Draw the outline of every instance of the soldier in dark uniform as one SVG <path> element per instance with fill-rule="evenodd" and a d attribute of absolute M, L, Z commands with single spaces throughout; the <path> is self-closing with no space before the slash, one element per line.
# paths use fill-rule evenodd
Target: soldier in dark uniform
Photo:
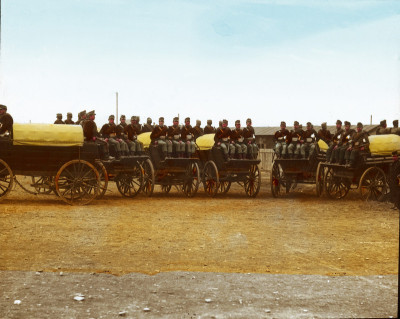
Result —
<path fill-rule="evenodd" d="M 286 124 L 283 120 L 280 125 L 280 130 L 276 131 L 274 135 L 275 143 L 275 154 L 276 154 L 278 158 L 285 157 L 287 153 L 287 149 L 290 133 L 286 128 Z"/>
<path fill-rule="evenodd" d="M 236 120 L 235 123 L 235 129 L 231 131 L 230 142 L 230 158 L 234 158 L 236 152 L 237 154 L 239 159 L 244 159 L 246 155 L 247 151 L 247 147 L 244 143 L 243 131 L 241 128 L 240 120 Z"/>
<path fill-rule="evenodd" d="M 336 124 L 336 131 L 331 140 L 331 144 L 328 149 L 326 153 L 326 161 L 331 163 L 335 163 L 338 159 L 335 158 L 335 151 L 341 146 L 340 142 L 343 134 L 344 133 L 344 129 L 342 129 L 342 121 L 337 119 Z"/>
<path fill-rule="evenodd" d="M 125 115 L 121 115 L 120 118 L 120 122 L 117 126 L 116 131 L 116 137 L 121 140 L 126 144 L 129 151 L 129 155 L 135 155 L 136 149 L 136 144 L 128 138 L 127 134 L 125 134 L 125 128 L 128 126 L 126 122 L 126 117 Z"/>
<path fill-rule="evenodd" d="M 55 120 L 54 124 L 65 124 L 63 120 L 62 122 L 62 115 L 61 113 L 57 113 L 56 117 L 57 116 L 56 122 Z"/>
<path fill-rule="evenodd" d="M 346 148 L 345 157 L 345 164 L 351 167 L 354 168 L 357 160 L 361 151 L 366 151 L 368 150 L 369 140 L 368 138 L 369 134 L 365 131 L 363 129 L 363 125 L 360 121 L 357 125 L 357 131 L 353 133 L 350 140 L 349 141 L 347 150 Z"/>
<path fill-rule="evenodd" d="M 0 136 L 4 137 L 5 136 L 9 137 L 11 136 L 12 138 L 13 129 L 12 131 L 13 125 L 13 120 L 12 116 L 8 113 L 7 112 L 7 106 L 5 105 L 0 104 Z"/>
<path fill-rule="evenodd" d="M 67 114 L 67 118 L 64 123 L 69 125 L 73 125 L 76 123 L 72 120 L 72 116 L 73 116 L 71 112 L 68 112 Z"/>
<path fill-rule="evenodd" d="M 140 124 L 138 124 L 138 116 L 132 116 L 131 119 L 131 123 L 130 125 L 133 129 L 135 133 L 134 137 L 135 136 L 140 135 L 142 132 L 142 128 Z M 136 153 L 140 155 L 143 153 L 144 149 L 143 143 L 141 142 L 140 142 L 136 137 L 134 141 L 136 145 Z"/>
<path fill-rule="evenodd" d="M 207 124 L 204 129 L 204 134 L 212 134 L 216 132 L 216 130 L 212 125 L 212 120 L 207 120 Z"/>
<path fill-rule="evenodd" d="M 172 143 L 172 147 L 173 153 L 176 157 L 184 158 L 185 147 L 185 143 L 182 141 L 181 136 L 181 129 L 179 125 L 179 118 L 174 116 L 173 121 L 173 125 L 169 127 L 168 132 L 168 140 Z"/>
<path fill-rule="evenodd" d="M 247 146 L 247 153 L 249 154 L 250 158 L 256 159 L 258 155 L 258 147 L 255 140 L 255 132 L 253 127 L 252 126 L 252 121 L 249 117 L 246 121 L 246 126 L 243 130 L 244 142 Z"/>
<path fill-rule="evenodd" d="M 85 110 L 81 112 L 81 119 L 79 124 L 83 127 L 84 127 L 85 123 L 86 120 L 87 122 L 87 116 L 88 116 Z"/>
<path fill-rule="evenodd" d="M 344 156 L 346 151 L 349 146 L 349 140 L 350 142 L 352 136 L 355 132 L 355 130 L 351 128 L 351 123 L 347 121 L 345 121 L 345 130 L 341 138 L 339 147 L 335 150 L 335 158 L 341 166 L 345 164 L 345 160 Z"/>
<path fill-rule="evenodd" d="M 328 146 L 330 146 L 332 142 L 332 136 L 331 132 L 327 129 L 327 123 L 325 122 L 321 124 L 321 128 L 318 132 L 318 135 L 319 139 L 323 140 Z"/>
<path fill-rule="evenodd" d="M 393 128 L 390 129 L 390 134 L 395 134 L 400 135 L 400 131 L 398 126 L 399 122 L 398 120 L 394 120 L 393 123 Z"/>
<path fill-rule="evenodd" d="M 182 128 L 181 131 L 181 136 L 182 140 L 185 144 L 187 157 L 190 158 L 195 152 L 196 148 L 194 140 L 194 130 L 190 124 L 190 118 L 188 117 L 186 118 L 185 119 L 185 124 Z"/>
<path fill-rule="evenodd" d="M 95 118 L 95 112 L 94 110 L 87 113 L 87 115 L 88 119 L 85 119 L 83 126 L 83 131 L 86 143 L 87 142 L 92 142 L 98 144 L 100 147 L 100 151 L 103 158 L 107 160 L 110 160 L 115 159 L 109 155 L 108 143 L 107 143 L 101 138 L 99 133 L 97 127 L 96 123 L 94 122 Z M 86 110 L 85 113 L 86 115 Z"/>
<path fill-rule="evenodd" d="M 171 144 L 167 144 L 166 139 L 167 139 L 168 131 L 168 127 L 164 125 L 164 117 L 160 117 L 159 120 L 159 125 L 156 125 L 153 130 L 150 136 L 151 140 L 154 145 L 161 145 L 164 159 L 166 157 L 170 157 L 172 153 L 172 142 Z"/>
<path fill-rule="evenodd" d="M 312 123 L 311 122 L 307 122 L 307 127 L 306 129 L 303 133 L 302 137 L 300 141 L 301 145 L 301 155 L 304 160 L 307 156 L 308 153 L 308 158 L 310 158 L 313 154 L 315 150 L 316 144 L 316 143 L 319 139 L 318 134 L 313 127 Z"/>
<path fill-rule="evenodd" d="M 149 116 L 147 119 L 147 123 L 143 125 L 142 130 L 142 132 L 153 132 L 151 131 L 155 128 L 154 127 L 152 124 L 152 120 Z"/>
<path fill-rule="evenodd" d="M 126 143 L 117 137 L 117 127 L 114 122 L 115 118 L 115 116 L 114 115 L 110 115 L 108 119 L 109 122 L 103 125 L 100 131 L 100 133 L 106 142 L 113 146 L 116 151 L 116 157 L 118 158 L 122 155 L 128 155 L 129 151 Z"/>
<path fill-rule="evenodd" d="M 142 145 L 137 139 L 137 135 L 141 133 L 138 129 L 136 125 L 136 117 L 132 115 L 131 120 L 131 124 L 125 126 L 124 131 L 124 133 L 127 137 L 127 143 L 129 146 L 131 154 L 132 155 L 136 154 L 137 155 L 142 155 L 143 151 Z"/>
<path fill-rule="evenodd" d="M 376 135 L 389 134 L 390 132 L 390 131 L 387 127 L 387 125 L 386 120 L 382 120 L 381 122 L 380 120 L 380 125 L 376 132 Z"/>
<path fill-rule="evenodd" d="M 298 121 L 294 121 L 294 123 L 293 130 L 291 130 L 289 138 L 287 142 L 288 146 L 287 147 L 287 151 L 290 159 L 291 158 L 292 158 L 300 156 L 301 145 L 300 142 L 303 132 L 303 130 L 301 129 Z"/>
<path fill-rule="evenodd" d="M 127 125 L 126 121 L 126 117 L 125 115 L 121 115 L 120 118 L 120 122 L 119 124 L 124 130 Z"/>
<path fill-rule="evenodd" d="M 201 122 L 200 120 L 196 120 L 196 125 L 197 126 L 193 127 L 194 131 L 194 138 L 195 140 L 200 136 L 204 135 L 204 131 L 202 127 L 201 129 Z"/>
<path fill-rule="evenodd" d="M 228 126 L 228 122 L 225 118 L 222 122 L 221 127 L 218 128 L 214 136 L 215 146 L 220 146 L 223 151 L 224 157 L 224 158 L 227 162 L 228 159 L 229 147 L 229 140 L 231 135 L 231 131 L 229 127 Z"/>

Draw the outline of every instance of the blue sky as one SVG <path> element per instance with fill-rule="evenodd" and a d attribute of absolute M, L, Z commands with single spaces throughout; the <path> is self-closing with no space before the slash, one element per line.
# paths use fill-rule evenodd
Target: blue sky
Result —
<path fill-rule="evenodd" d="M 119 113 L 128 116 L 139 115 L 143 123 L 149 115 L 156 122 L 159 116 L 165 116 L 168 125 L 178 113 L 182 120 L 189 115 L 193 121 L 212 119 L 214 123 L 226 117 L 232 126 L 235 120 L 251 117 L 255 126 L 278 126 L 282 119 L 290 125 L 293 121 L 334 124 L 337 119 L 368 123 L 372 114 L 374 124 L 385 118 L 390 122 L 400 116 L 400 1 L 272 1 L 264 0 L 198 1 L 166 0 L 162 1 L 88 0 L 50 1 L 2 0 L 2 31 L 0 77 L 0 102 L 7 105 L 16 122 L 54 122 L 56 113 L 74 112 L 74 119 L 81 109 L 96 110 L 98 126 L 106 121 L 109 114 L 115 114 L 115 92 L 119 91 Z"/>

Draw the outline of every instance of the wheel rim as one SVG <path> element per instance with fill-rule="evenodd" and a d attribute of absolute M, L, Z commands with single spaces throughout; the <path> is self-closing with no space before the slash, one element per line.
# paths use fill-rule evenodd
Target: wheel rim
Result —
<path fill-rule="evenodd" d="M 283 185 L 281 185 L 282 179 L 282 178 L 279 165 L 280 164 L 274 163 L 271 172 L 271 176 L 270 180 L 271 184 L 271 192 L 273 196 L 273 197 L 277 197 L 281 195 L 281 186 L 285 186 Z"/>
<path fill-rule="evenodd" d="M 68 162 L 61 167 L 57 173 L 55 180 L 56 191 L 62 200 L 71 205 L 84 205 L 89 203 L 97 197 L 99 190 L 100 181 L 99 178 L 99 174 L 96 168 L 91 163 L 81 160 L 75 160 Z"/>
<path fill-rule="evenodd" d="M 0 201 L 6 197 L 11 190 L 13 185 L 14 179 L 14 177 L 11 169 L 6 162 L 0 159 Z"/>
<path fill-rule="evenodd" d="M 252 197 L 256 197 L 259 192 L 261 183 L 261 177 L 258 166 L 253 164 L 250 168 L 248 173 L 246 177 L 246 181 L 244 183 L 244 188 L 247 195 L 247 196 Z"/>
<path fill-rule="evenodd" d="M 96 162 L 96 167 L 99 173 L 99 181 L 100 179 L 99 188 L 99 193 L 97 197 L 100 198 L 101 198 L 105 195 L 106 191 L 107 191 L 109 178 L 108 177 L 108 173 L 103 163 L 99 162 Z"/>
<path fill-rule="evenodd" d="M 155 181 L 154 170 L 153 164 L 152 163 L 150 159 L 146 159 L 146 161 L 144 161 L 142 165 L 143 169 L 143 183 L 142 190 L 146 196 L 150 196 L 153 194 Z"/>
<path fill-rule="evenodd" d="M 369 167 L 363 174 L 360 180 L 359 187 L 360 195 L 363 200 L 380 200 L 386 193 L 387 187 L 386 178 L 385 174 L 382 169 L 375 167 Z"/>
<path fill-rule="evenodd" d="M 210 196 L 214 197 L 217 193 L 219 186 L 219 180 L 218 171 L 216 166 L 214 162 L 210 161 L 205 164 L 203 176 L 203 183 L 205 192 Z"/>
<path fill-rule="evenodd" d="M 226 194 L 229 190 L 231 186 L 231 182 L 229 181 L 220 181 L 219 186 L 219 190 L 217 191 L 223 194 Z"/>
<path fill-rule="evenodd" d="M 117 188 L 121 194 L 126 197 L 135 197 L 142 188 L 143 184 L 143 171 L 140 165 L 136 163 L 133 168 L 132 172 L 126 172 L 120 173 L 115 177 Z"/>
<path fill-rule="evenodd" d="M 41 176 L 39 177 L 35 176 L 31 176 L 32 183 L 31 185 L 36 191 L 39 194 L 47 195 L 52 193 L 55 189 L 54 180 L 53 176 Z"/>
<path fill-rule="evenodd" d="M 336 199 L 340 199 L 344 198 L 347 194 L 350 188 L 350 184 L 349 181 L 341 177 L 334 176 L 334 171 L 331 167 L 327 172 L 325 176 L 325 190 L 329 197 Z"/>
<path fill-rule="evenodd" d="M 197 192 L 199 185 L 200 179 L 198 163 L 192 162 L 190 163 L 189 163 L 186 169 L 185 175 L 185 179 L 183 185 L 183 192 L 189 197 L 193 197 Z"/>
<path fill-rule="evenodd" d="M 162 192 L 166 194 L 168 194 L 170 192 L 172 185 L 162 185 L 161 188 Z"/>
<path fill-rule="evenodd" d="M 318 197 L 322 196 L 324 188 L 324 173 L 325 167 L 322 166 L 320 161 L 317 167 L 316 176 L 316 192 Z"/>

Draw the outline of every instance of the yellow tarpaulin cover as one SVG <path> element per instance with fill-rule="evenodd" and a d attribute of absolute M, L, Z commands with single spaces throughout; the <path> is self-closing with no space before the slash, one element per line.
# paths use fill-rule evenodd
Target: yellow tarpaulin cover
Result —
<path fill-rule="evenodd" d="M 393 134 L 386 134 L 384 135 L 375 135 L 369 136 L 370 145 L 369 147 L 371 154 L 376 155 L 392 155 L 392 152 L 396 151 L 400 151 L 400 136 Z"/>
<path fill-rule="evenodd" d="M 320 139 L 318 142 L 318 145 L 320 149 L 322 152 L 326 152 L 327 151 L 329 147 L 326 143 L 326 142 Z"/>
<path fill-rule="evenodd" d="M 14 123 L 13 128 L 13 145 L 24 145 L 47 146 L 58 146 L 62 147 L 71 146 L 82 146 L 84 141 L 83 130 L 80 125 L 34 124 L 24 124 Z"/>
<path fill-rule="evenodd" d="M 209 134 L 206 134 L 197 138 L 196 140 L 196 144 L 197 144 L 200 150 L 208 150 L 212 148 L 215 142 L 214 143 L 214 138 L 215 134 L 213 133 Z"/>
<path fill-rule="evenodd" d="M 150 138 L 151 132 L 146 132 L 138 135 L 137 139 L 142 143 L 144 148 L 149 148 L 150 142 L 151 144 L 151 140 Z"/>

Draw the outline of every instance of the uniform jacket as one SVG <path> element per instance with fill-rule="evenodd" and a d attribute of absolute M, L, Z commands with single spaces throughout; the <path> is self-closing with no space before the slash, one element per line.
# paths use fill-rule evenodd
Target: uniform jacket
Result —
<path fill-rule="evenodd" d="M 322 140 L 328 144 L 332 141 L 332 135 L 330 131 L 326 129 L 327 130 L 320 129 L 318 132 L 318 138 Z"/>
<path fill-rule="evenodd" d="M 195 126 L 194 128 L 193 126 L 194 136 L 196 140 L 199 136 L 200 136 L 204 135 L 204 131 L 203 128 L 202 128 L 199 126 Z"/>
<path fill-rule="evenodd" d="M 210 125 L 208 125 L 204 127 L 204 134 L 211 134 L 216 132 L 216 129 Z"/>
<path fill-rule="evenodd" d="M 367 147 L 369 144 L 369 140 L 368 138 L 369 134 L 365 131 L 364 130 L 360 132 L 355 131 L 350 140 L 350 145 L 355 149 L 357 150 L 362 147 Z"/>
<path fill-rule="evenodd" d="M 169 139 L 178 141 L 181 140 L 181 130 L 179 125 L 173 126 L 175 125 L 173 125 L 168 128 L 168 137 Z M 175 137 L 176 135 L 176 139 Z"/>
<path fill-rule="evenodd" d="M 243 135 L 245 139 L 245 142 L 251 141 L 256 142 L 254 141 L 255 133 L 254 128 L 251 126 L 245 126 L 247 127 L 243 128 Z"/>
<path fill-rule="evenodd" d="M 338 130 L 336 130 L 336 131 L 332 138 L 332 142 L 336 145 L 340 143 L 342 136 L 344 133 L 345 132 L 343 128 L 342 128 Z"/>
<path fill-rule="evenodd" d="M 394 127 L 390 129 L 390 134 L 395 134 L 400 135 L 400 129 L 398 127 Z"/>
<path fill-rule="evenodd" d="M 85 120 L 83 130 L 86 141 L 93 141 L 93 137 L 98 137 L 100 136 L 98 132 L 96 123 L 92 120 Z"/>
<path fill-rule="evenodd" d="M 63 121 L 59 119 L 58 119 L 53 123 L 56 124 L 65 124 L 64 121 Z"/>
<path fill-rule="evenodd" d="M 243 134 L 243 130 L 241 129 L 237 129 L 237 128 L 231 131 L 230 140 L 236 143 L 242 143 L 244 140 Z"/>
<path fill-rule="evenodd" d="M 221 142 L 228 142 L 229 139 L 231 135 L 231 130 L 229 127 L 225 127 L 225 128 L 220 127 L 216 132 L 214 138 L 214 140 L 216 143 Z"/>
<path fill-rule="evenodd" d="M 154 141 L 158 139 L 163 136 L 166 137 L 168 132 L 168 127 L 165 125 L 162 127 L 158 125 L 156 125 L 153 130 L 150 136 L 151 140 Z"/>
<path fill-rule="evenodd" d="M 296 143 L 297 144 L 300 140 L 301 139 L 303 134 L 303 130 L 299 128 L 296 130 L 292 130 L 290 133 L 290 142 Z"/>
<path fill-rule="evenodd" d="M 390 129 L 388 128 L 379 127 L 376 132 L 376 135 L 389 134 L 390 134 Z"/>
<path fill-rule="evenodd" d="M 342 145 L 346 145 L 347 144 L 349 140 L 351 140 L 352 137 L 355 132 L 355 130 L 353 129 L 349 129 L 349 131 L 344 131 L 344 133 L 342 135 L 341 141 L 340 141 Z"/>
<path fill-rule="evenodd" d="M 66 119 L 64 123 L 69 125 L 73 125 L 76 123 L 70 119 Z"/>
<path fill-rule="evenodd" d="M 278 142 L 283 142 L 290 143 L 291 139 L 290 138 L 290 133 L 286 128 L 284 131 L 280 130 L 276 131 L 274 135 L 275 141 Z"/>
<path fill-rule="evenodd" d="M 191 125 L 187 126 L 186 125 L 182 127 L 181 132 L 181 136 L 182 140 L 186 141 L 187 140 L 194 140 L 194 130 L 192 126 Z M 191 138 L 188 137 L 192 136 L 191 137 Z"/>
<path fill-rule="evenodd" d="M 128 137 L 129 140 L 133 141 L 137 139 L 137 134 L 140 134 L 140 131 L 138 131 L 136 126 L 131 124 L 129 124 L 124 128 L 124 132 Z"/>
<path fill-rule="evenodd" d="M 308 143 L 312 142 L 317 141 L 319 140 L 318 133 L 313 129 L 309 130 L 307 130 L 303 131 L 303 132 L 301 140 Z M 310 139 L 312 140 L 309 140 Z"/>
<path fill-rule="evenodd" d="M 10 134 L 12 134 L 13 120 L 12 116 L 8 113 L 4 113 L 2 117 L 0 119 L 0 123 L 2 124 L 0 128 L 0 134 L 4 134 L 7 130 Z"/>
<path fill-rule="evenodd" d="M 100 134 L 105 138 L 115 137 L 117 133 L 117 127 L 114 122 L 114 124 L 107 123 L 103 125 L 100 131 Z"/>
<path fill-rule="evenodd" d="M 154 128 L 153 126 L 154 125 L 148 124 L 147 123 L 143 125 L 141 133 L 142 132 L 152 132 Z"/>

